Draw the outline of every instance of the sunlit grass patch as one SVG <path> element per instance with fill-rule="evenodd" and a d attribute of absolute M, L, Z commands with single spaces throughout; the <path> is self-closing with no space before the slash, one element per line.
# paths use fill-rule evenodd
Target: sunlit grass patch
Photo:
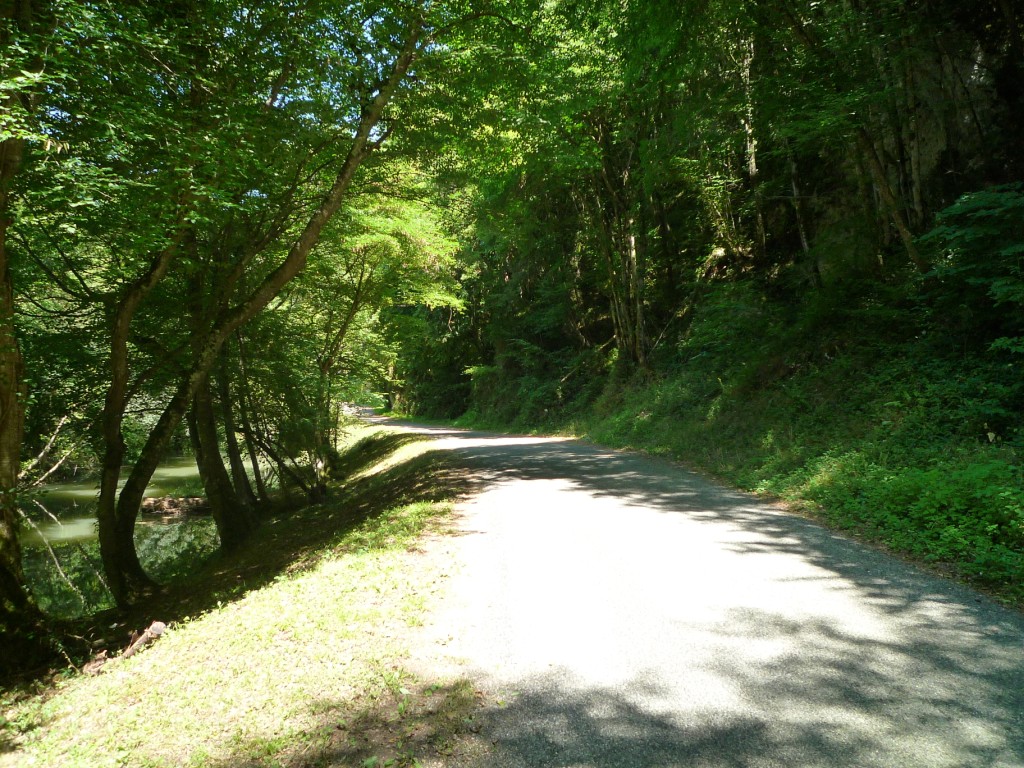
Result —
<path fill-rule="evenodd" d="M 349 427 L 346 432 L 339 453 L 330 468 L 331 475 L 334 479 L 345 482 L 372 472 L 381 465 L 394 466 L 401 462 L 395 458 L 401 448 L 411 444 L 420 445 L 420 449 L 411 453 L 416 456 L 426 450 L 430 440 L 429 436 L 396 431 L 385 426 L 362 424 Z"/>
<path fill-rule="evenodd" d="M 403 465 L 425 455 L 434 450 L 428 438 L 416 438 L 416 436 L 408 436 L 413 439 L 404 440 L 393 450 L 381 456 L 378 461 L 366 464 L 361 470 L 351 476 L 349 480 L 358 480 L 382 473 Z"/>
<path fill-rule="evenodd" d="M 311 700 L 333 702 L 329 707 L 341 712 L 379 685 L 379 667 L 402 656 L 402 628 L 418 623 L 425 601 L 409 597 L 429 591 L 434 573 L 404 548 L 430 518 L 446 513 L 448 506 L 436 502 L 394 509 L 355 529 L 342 548 L 308 571 L 283 577 L 235 602 L 174 626 L 158 644 L 135 658 L 110 664 L 108 672 L 96 678 L 77 677 L 39 708 L 27 703 L 7 716 L 12 719 L 27 714 L 15 752 L 0 759 L 5 765 L 120 766 L 129 752 L 145 758 L 133 764 L 155 765 L 216 764 L 234 756 L 242 743 L 259 754 L 246 754 L 252 760 L 292 749 L 294 736 L 308 734 L 324 719 L 324 706 L 310 707 Z"/>
<path fill-rule="evenodd" d="M 450 492 L 435 464 L 422 456 L 410 462 L 392 461 L 388 468 L 345 484 L 326 504 L 292 511 L 266 523 L 245 550 L 196 575 L 188 585 L 196 599 L 165 602 L 164 606 L 195 605 L 191 616 L 152 616 L 171 622 L 162 640 L 131 659 L 109 662 L 99 677 L 72 676 L 45 696 L 3 702 L 1 766 L 154 766 L 309 765 L 340 748 L 339 725 L 344 723 L 350 736 L 358 714 L 373 711 L 394 692 L 394 680 L 408 678 L 401 666 L 411 631 L 420 624 L 441 579 L 436 564 L 415 546 L 424 533 L 442 528 L 451 511 Z M 377 434 L 378 445 L 351 465 L 358 469 L 381 463 L 402 442 Z M 376 737 L 361 740 L 363 751 Z"/>

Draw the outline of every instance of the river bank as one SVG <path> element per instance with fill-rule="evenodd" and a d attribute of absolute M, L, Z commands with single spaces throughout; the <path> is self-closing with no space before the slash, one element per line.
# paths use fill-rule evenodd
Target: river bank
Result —
<path fill-rule="evenodd" d="M 110 608 L 114 604 L 104 581 L 97 540 L 96 513 L 98 482 L 94 477 L 45 485 L 26 499 L 21 536 L 25 576 L 36 602 L 48 616 L 64 620 L 73 619 Z M 204 505 L 197 466 L 192 456 L 169 458 L 157 468 L 149 485 L 136 529 L 136 541 L 140 559 L 149 572 L 160 581 L 175 578 L 183 562 L 201 561 L 217 550 L 218 539 L 213 521 L 201 515 Z"/>
<path fill-rule="evenodd" d="M 403 668 L 409 632 L 423 621 L 427 597 L 442 586 L 433 560 L 425 559 L 418 545 L 421 535 L 446 528 L 460 479 L 442 469 L 436 457 L 416 455 L 415 439 L 381 433 L 346 453 L 347 481 L 324 504 L 285 509 L 270 517 L 239 551 L 193 565 L 191 572 L 128 613 L 101 613 L 74 626 L 94 649 L 107 649 L 113 658 L 127 645 L 128 632 L 158 619 L 168 626 L 163 638 L 135 657 L 109 663 L 98 677 L 62 673 L 29 689 L 0 693 L 0 766 L 115 766 L 132 754 L 148 765 L 309 765 L 315 756 L 330 755 L 348 765 L 413 765 L 395 761 L 419 744 L 433 755 L 449 749 L 456 732 L 470 733 L 471 717 L 479 702 L 467 684 L 416 680 Z"/>

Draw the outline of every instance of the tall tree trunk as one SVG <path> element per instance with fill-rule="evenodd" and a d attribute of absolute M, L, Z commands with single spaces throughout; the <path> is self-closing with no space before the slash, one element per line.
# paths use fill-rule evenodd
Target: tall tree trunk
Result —
<path fill-rule="evenodd" d="M 187 415 L 189 430 L 194 446 L 199 473 L 218 533 L 222 550 L 230 551 L 238 548 L 256 525 L 251 513 L 251 507 L 240 502 L 222 460 L 211 382 L 212 373 L 207 370 L 199 374 L 192 389 L 192 399 Z M 215 263 L 208 265 L 208 272 L 197 274 L 193 279 L 189 292 L 189 306 L 193 356 L 198 357 L 202 355 L 216 311 L 207 309 L 207 301 L 222 310 L 230 294 L 230 287 L 219 281 Z M 192 240 L 189 244 L 193 261 L 200 264 L 203 260 L 196 241 Z"/>
<path fill-rule="evenodd" d="M 239 502 L 222 460 L 217 431 L 217 425 L 209 377 L 204 375 L 199 382 L 193 399 L 192 410 L 196 441 L 199 447 L 197 458 L 200 474 L 217 528 L 223 550 L 230 551 L 237 548 L 254 530 L 256 522 L 250 508 Z"/>
<path fill-rule="evenodd" d="M 239 415 L 243 436 L 249 456 L 257 495 L 260 501 L 266 502 L 269 498 L 260 463 L 260 456 L 254 436 L 250 415 L 250 393 L 247 372 L 247 365 L 244 346 L 241 335 L 236 333 L 238 346 L 240 367 L 239 402 Z"/>
<path fill-rule="evenodd" d="M 643 258 L 637 236 L 638 222 L 621 199 L 629 184 L 629 170 L 621 174 L 622 184 L 618 185 L 619 175 L 608 168 L 611 159 L 606 156 L 599 179 L 595 183 L 593 194 L 595 203 L 594 222 L 598 250 L 603 256 L 608 274 L 609 302 L 620 363 L 628 368 L 645 368 L 647 364 L 645 316 L 643 304 L 644 276 Z"/>
<path fill-rule="evenodd" d="M 329 321 L 323 346 L 317 356 L 318 378 L 315 399 L 316 416 L 314 438 L 314 483 L 311 501 L 318 502 L 325 500 L 327 489 L 327 472 L 330 462 L 330 454 L 336 450 L 337 442 L 336 438 L 339 416 L 334 407 L 333 398 L 333 380 L 336 363 L 351 327 L 366 299 L 366 288 L 376 270 L 376 265 L 369 265 L 365 260 L 360 262 L 359 274 L 349 308 L 336 329 L 331 329 Z"/>
<path fill-rule="evenodd" d="M 903 212 L 903 208 L 892 189 L 883 165 L 872 140 L 864 126 L 858 126 L 855 131 L 856 139 L 884 208 L 895 226 L 909 258 L 920 273 L 928 272 L 929 266 L 921 256 Z"/>
<path fill-rule="evenodd" d="M 125 454 L 125 445 L 122 430 L 124 415 L 128 405 L 129 377 L 129 361 L 128 342 L 132 321 L 143 300 L 166 274 L 186 233 L 185 228 L 179 228 L 166 247 L 154 256 L 146 272 L 122 291 L 111 318 L 111 337 L 109 360 L 109 380 L 101 420 L 104 453 L 101 464 L 100 491 L 97 505 L 98 533 L 102 561 L 108 584 L 118 604 L 126 605 L 129 594 L 152 588 L 154 584 L 139 563 L 134 542 L 134 523 L 138 507 L 130 514 L 130 520 L 122 519 L 119 513 L 118 485 Z"/>
<path fill-rule="evenodd" d="M 793 207 L 798 235 L 804 257 L 810 261 L 812 285 L 819 289 L 824 285 L 818 258 L 811 251 L 804 214 L 802 194 L 799 179 L 799 171 L 796 159 L 787 143 L 787 149 Z"/>
<path fill-rule="evenodd" d="M 42 620 L 25 582 L 22 566 L 16 488 L 20 465 L 26 391 L 23 373 L 23 362 L 15 330 L 15 306 L 7 232 L 11 222 L 11 186 L 22 165 L 26 141 L 17 135 L 17 118 L 10 120 L 16 130 L 0 143 L 0 634 L 5 635 L 5 655 L 9 656 L 8 664 L 39 649 L 41 634 L 32 630 Z M 29 0 L 9 0 L 0 4 L 0 46 L 9 46 L 12 31 L 30 32 L 34 23 L 35 4 Z M 31 105 L 29 94 L 10 90 L 0 98 L 0 117 L 5 117 Z M 12 73 L 0 72 L 5 79 Z"/>
<path fill-rule="evenodd" d="M 115 526 L 113 534 L 115 578 L 110 584 L 120 605 L 127 605 L 144 595 L 154 586 L 141 567 L 133 544 L 134 532 L 138 514 L 148 484 L 160 461 L 164 456 L 171 437 L 184 416 L 193 394 L 188 384 L 190 377 L 186 377 L 180 384 L 147 439 L 139 456 L 132 468 L 118 497 L 115 512 Z"/>
<path fill-rule="evenodd" d="M 256 504 L 256 499 L 246 472 L 237 437 L 237 433 L 234 415 L 234 403 L 231 393 L 231 389 L 227 373 L 222 365 L 217 377 L 222 421 L 225 432 L 225 443 L 231 471 L 231 477 L 237 498 L 246 507 L 253 508 Z"/>
<path fill-rule="evenodd" d="M 23 375 L 23 365 L 14 327 L 14 299 L 6 235 L 10 220 L 9 212 L 10 184 L 20 164 L 23 144 L 19 139 L 8 139 L 0 143 L 0 630 L 31 624 L 39 617 L 25 583 L 21 561 L 22 557 L 18 534 L 18 517 L 16 488 L 20 462 L 26 390 Z"/>
<path fill-rule="evenodd" d="M 853 134 L 857 146 L 870 174 L 883 208 L 895 227 L 910 260 L 921 273 L 928 272 L 929 266 L 921 256 L 914 241 L 913 235 L 905 217 L 903 207 L 891 187 L 886 169 L 879 155 L 865 121 L 865 117 L 854 115 Z M 812 32 L 785 3 L 780 8 L 794 34 L 806 48 L 818 56 L 821 60 L 839 71 L 843 65 L 829 48 L 816 39 Z M 841 89 L 835 88 L 836 92 L 842 94 Z"/>
<path fill-rule="evenodd" d="M 616 264 L 615 243 L 611 225 L 599 195 L 595 195 L 595 215 L 597 220 L 594 224 L 598 240 L 598 251 L 602 254 L 606 266 L 609 295 L 609 306 L 617 348 L 623 365 L 632 363 L 634 345 L 632 341 L 633 327 L 629 320 L 629 312 L 626 303 L 626 293 L 622 284 L 622 268 Z"/>
<path fill-rule="evenodd" d="M 904 37 L 903 43 L 904 51 L 904 86 L 907 114 L 905 129 L 905 141 L 909 158 L 909 180 L 911 188 L 911 199 L 913 215 L 913 226 L 920 231 L 924 224 L 926 215 L 923 191 L 923 177 L 920 134 L 920 104 L 917 91 L 917 83 L 914 71 L 914 62 L 910 56 L 910 45 Z"/>
<path fill-rule="evenodd" d="M 647 337 L 643 296 L 645 285 L 643 255 L 638 246 L 636 232 L 637 222 L 631 217 L 627 223 L 626 248 L 628 255 L 628 268 L 632 331 L 632 357 L 640 369 L 645 369 L 647 365 Z"/>
<path fill-rule="evenodd" d="M 754 201 L 755 227 L 754 252 L 758 263 L 763 263 L 766 247 L 766 228 L 763 211 L 764 206 L 758 164 L 758 144 L 754 122 L 754 98 L 752 84 L 752 70 L 755 52 L 754 43 L 752 38 L 745 42 L 741 66 L 741 78 L 744 96 L 743 123 L 744 127 L 747 173 L 748 183 L 753 194 Z"/>

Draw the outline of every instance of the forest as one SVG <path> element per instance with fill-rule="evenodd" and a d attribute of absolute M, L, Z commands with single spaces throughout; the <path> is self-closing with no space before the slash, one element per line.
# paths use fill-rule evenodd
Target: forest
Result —
<path fill-rule="evenodd" d="M 321 503 L 346 469 L 337 452 L 348 402 L 493 428 L 559 431 L 678 458 L 740 487 L 778 496 L 834 524 L 1019 603 L 1024 596 L 1024 104 L 1024 22 L 1018 0 L 484 0 L 242 2 L 238 0 L 5 0 L 0 16 L 0 624 L 7 664 L 32 664 L 52 653 L 53 623 L 27 579 L 20 537 L 40 486 L 74 476 L 95 480 L 99 565 L 110 606 L 142 604 L 161 588 L 137 547 L 138 512 L 155 469 L 168 455 L 194 455 L 223 553 L 243 547 L 282 491 Z"/>

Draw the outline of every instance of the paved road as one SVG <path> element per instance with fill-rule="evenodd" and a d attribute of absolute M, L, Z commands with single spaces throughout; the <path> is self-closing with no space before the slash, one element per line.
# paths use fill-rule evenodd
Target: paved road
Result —
<path fill-rule="evenodd" d="M 482 481 L 481 491 L 461 508 L 460 535 L 442 542 L 458 565 L 428 630 L 427 663 L 433 673 L 467 673 L 504 702 L 485 711 L 483 733 L 495 744 L 486 766 L 686 767 L 923 766 L 1024 766 L 1024 617 L 955 584 L 936 578 L 744 494 L 724 489 L 671 463 L 560 439 L 518 438 L 426 428 Z"/>

